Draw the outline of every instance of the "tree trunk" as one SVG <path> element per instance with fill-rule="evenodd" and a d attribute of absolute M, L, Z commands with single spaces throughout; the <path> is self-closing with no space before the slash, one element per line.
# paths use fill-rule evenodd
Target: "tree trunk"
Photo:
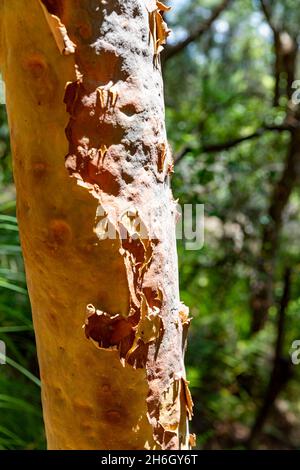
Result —
<path fill-rule="evenodd" d="M 190 441 L 187 422 L 192 413 L 192 403 L 185 377 L 183 358 L 186 330 L 189 324 L 188 311 L 179 301 L 175 231 L 176 207 L 168 183 L 172 162 L 165 134 L 163 95 L 159 56 L 168 32 L 162 16 L 166 7 L 155 0 L 0 0 L 0 61 L 5 83 L 14 162 L 18 217 L 35 328 L 42 384 L 43 409 L 49 449 L 187 449 Z"/>

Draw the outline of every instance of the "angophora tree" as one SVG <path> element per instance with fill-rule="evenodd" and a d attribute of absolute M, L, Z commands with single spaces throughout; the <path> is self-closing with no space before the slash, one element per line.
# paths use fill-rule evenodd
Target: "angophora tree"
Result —
<path fill-rule="evenodd" d="M 19 224 L 35 327 L 42 384 L 43 408 L 49 449 L 91 449 L 188 448 L 191 443 L 187 422 L 192 413 L 192 402 L 185 377 L 183 358 L 187 328 L 189 324 L 188 311 L 179 301 L 175 231 L 176 207 L 168 183 L 168 176 L 173 167 L 165 132 L 163 96 L 159 54 L 169 32 L 162 16 L 167 7 L 155 0 L 0 0 L 1 42 L 1 68 L 5 81 L 13 154 Z"/>

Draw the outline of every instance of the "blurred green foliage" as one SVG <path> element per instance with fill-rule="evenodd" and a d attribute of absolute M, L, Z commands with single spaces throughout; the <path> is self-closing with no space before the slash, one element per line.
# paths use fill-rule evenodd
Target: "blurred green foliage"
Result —
<path fill-rule="evenodd" d="M 258 335 L 249 337 L 252 313 L 249 306 L 250 285 L 253 279 L 264 225 L 267 221 L 267 211 L 274 184 L 280 177 L 290 137 L 287 132 L 262 132 L 260 136 L 223 151 L 210 153 L 202 150 L 207 146 L 223 143 L 252 134 L 264 125 L 281 125 L 285 116 L 286 100 L 277 108 L 272 107 L 274 83 L 272 64 L 274 60 L 272 35 L 263 15 L 258 1 L 237 0 L 224 12 L 205 36 L 168 61 L 164 68 L 168 133 L 176 156 L 186 146 L 189 150 L 175 167 L 173 190 L 181 203 L 205 204 L 205 245 L 200 251 L 186 251 L 183 243 L 179 243 L 179 264 L 182 301 L 189 305 L 193 318 L 187 355 L 188 372 L 196 408 L 193 425 L 198 435 L 198 446 L 208 448 L 240 447 L 247 436 L 262 403 L 271 371 L 276 333 L 277 306 L 283 290 L 282 280 L 285 266 L 293 268 L 292 292 L 287 315 L 287 330 L 285 334 L 284 351 L 288 358 L 292 341 L 299 337 L 299 281 L 300 259 L 299 240 L 299 187 L 294 191 L 284 217 L 284 224 L 277 256 L 275 283 L 275 302 L 271 309 L 268 323 Z M 300 376 L 300 369 L 293 366 L 293 376 L 278 398 L 275 409 L 268 419 L 259 443 L 261 447 L 296 448 L 300 446 L 300 407 L 299 394 L 295 393 Z M 211 7 L 219 1 L 192 1 L 186 2 L 177 1 L 178 7 L 170 17 L 174 34 L 171 40 L 175 42 L 185 36 L 207 17 L 205 5 Z M 271 2 L 276 21 L 293 31 L 299 27 L 300 15 L 293 1 Z M 289 427 L 289 419 L 298 424 Z"/>
<path fill-rule="evenodd" d="M 20 246 L 17 221 L 15 214 L 15 193 L 12 182 L 12 174 L 8 127 L 5 106 L 0 104 L 0 185 L 1 189 L 0 200 L 0 339 L 6 343 L 7 362 L 6 366 L 0 366 L 0 449 L 37 449 L 44 448 L 44 435 L 40 399 L 40 388 L 38 378 L 38 370 L 33 329 L 29 301 L 27 293 L 23 263 Z"/>
<path fill-rule="evenodd" d="M 166 63 L 164 68 L 168 135 L 176 156 L 186 145 L 188 152 L 176 166 L 172 182 L 175 195 L 182 203 L 205 204 L 205 246 L 199 251 L 187 251 L 183 242 L 178 242 L 181 292 L 181 298 L 189 307 L 193 318 L 186 360 L 195 404 L 195 418 L 192 425 L 198 436 L 198 448 L 242 448 L 264 396 L 271 370 L 276 332 L 277 306 L 283 290 L 283 271 L 288 264 L 293 270 L 291 299 L 288 307 L 284 351 L 288 356 L 292 341 L 299 338 L 300 307 L 299 188 L 294 191 L 287 208 L 277 256 L 275 287 L 275 304 L 270 308 L 268 324 L 255 336 L 250 336 L 251 312 L 249 305 L 250 284 L 253 279 L 263 226 L 267 223 L 267 210 L 274 183 L 280 177 L 289 139 L 288 132 L 262 132 L 260 136 L 223 151 L 210 153 L 203 150 L 208 145 L 221 143 L 253 133 L 264 125 L 281 124 L 284 118 L 286 103 L 284 99 L 276 109 L 272 105 L 274 82 L 272 67 L 273 57 L 272 34 L 262 14 L 259 1 L 235 0 L 203 37 Z M 0 369 L 0 449 L 41 449 L 45 446 L 40 401 L 40 393 L 33 331 L 17 228 L 7 120 L 3 104 L 0 109 L 0 336 L 7 344 L 8 364 Z M 300 397 L 296 387 L 300 377 L 300 368 L 294 367 L 293 374 L 277 400 L 259 441 L 259 446 L 269 448 L 298 448 L 300 444 Z M 217 0 L 174 0 L 174 11 L 168 15 L 174 32 L 171 42 L 181 38 L 207 17 L 210 8 L 218 4 Z M 275 0 L 273 4 L 276 21 L 297 32 L 300 22 L 300 14 L 292 0 Z"/>

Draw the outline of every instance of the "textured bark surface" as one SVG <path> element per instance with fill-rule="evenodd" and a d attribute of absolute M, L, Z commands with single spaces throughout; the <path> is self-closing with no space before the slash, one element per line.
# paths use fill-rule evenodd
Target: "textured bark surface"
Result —
<path fill-rule="evenodd" d="M 190 440 L 187 422 L 192 413 L 192 402 L 185 377 L 183 355 L 186 332 L 189 324 L 188 311 L 179 301 L 175 231 L 176 207 L 169 187 L 168 176 L 172 169 L 172 159 L 166 138 L 159 54 L 168 34 L 162 15 L 167 8 L 156 0 L 33 0 L 1 0 L 1 63 L 7 89 L 7 101 L 14 158 L 14 171 L 18 197 L 18 216 L 37 341 L 42 382 L 43 407 L 49 449 L 97 449 L 188 448 Z M 107 232 L 116 234 L 115 239 L 107 239 Z"/>

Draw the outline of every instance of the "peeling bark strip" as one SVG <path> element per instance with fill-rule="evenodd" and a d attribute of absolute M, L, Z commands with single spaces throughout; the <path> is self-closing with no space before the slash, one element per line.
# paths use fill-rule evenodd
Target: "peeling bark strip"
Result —
<path fill-rule="evenodd" d="M 75 45 L 68 36 L 67 31 L 65 27 L 61 22 L 58 16 L 61 10 L 56 0 L 41 0 L 41 5 L 45 14 L 45 16 L 55 40 L 60 52 L 66 55 L 71 54 L 75 52 Z"/>
<path fill-rule="evenodd" d="M 167 38 L 171 31 L 167 26 L 166 22 L 163 19 L 162 13 L 170 10 L 172 8 L 166 6 L 162 3 L 157 0 L 155 1 L 150 0 L 146 2 L 149 13 L 149 37 L 152 38 L 154 46 L 154 55 L 155 65 L 158 62 L 160 53 L 163 51 L 163 47 L 166 43 Z"/>
<path fill-rule="evenodd" d="M 127 316 L 114 312 L 105 312 L 92 304 L 87 307 L 88 313 L 85 328 L 86 335 L 100 348 L 118 349 L 122 363 L 127 362 L 134 367 L 146 367 L 149 385 L 148 406 L 149 421 L 153 427 L 155 440 L 162 449 L 187 447 L 186 415 L 192 419 L 192 402 L 185 376 L 182 354 L 183 327 L 181 322 L 175 273 L 169 271 L 166 234 L 161 232 L 158 208 L 165 212 L 170 224 L 174 225 L 174 214 L 166 214 L 174 204 L 166 179 L 165 163 L 167 151 L 160 72 L 157 68 L 158 58 L 169 31 L 160 13 L 169 9 L 159 2 L 111 2 L 113 10 L 106 6 L 101 8 L 101 31 L 91 32 L 89 53 L 80 34 L 71 33 L 76 45 L 75 58 L 78 80 L 67 85 L 65 101 L 71 117 L 67 130 L 67 136 L 70 144 L 66 164 L 70 174 L 98 200 L 119 238 L 119 252 L 123 259 L 127 275 L 130 300 Z M 140 232 L 141 224 L 150 225 L 146 217 L 157 213 L 151 232 L 146 227 L 147 239 Z M 97 226 L 95 231 L 100 241 L 106 235 Z M 172 285 L 169 293 L 164 289 L 166 276 Z M 148 27 L 153 41 L 152 48 L 146 41 Z M 142 48 L 133 48 L 132 37 L 136 37 Z M 138 228 L 134 223 L 135 217 L 141 219 Z M 149 24 L 144 20 L 148 11 Z M 165 175 L 162 182 L 160 175 L 163 171 Z M 125 229 L 125 238 L 120 234 Z M 164 272 L 165 262 L 168 271 Z"/>
<path fill-rule="evenodd" d="M 188 310 L 179 301 L 175 229 L 176 207 L 168 183 L 172 162 L 164 125 L 163 89 L 158 56 L 169 32 L 162 16 L 167 7 L 155 0 L 39 0 L 31 2 L 24 17 L 25 0 L 11 0 L 4 3 L 3 30 L 0 35 L 10 46 L 10 52 L 1 64 L 8 90 L 8 107 L 14 157 L 14 170 L 18 196 L 18 216 L 36 333 L 43 389 L 43 404 L 48 444 L 53 449 L 107 448 L 111 449 L 138 448 L 187 449 L 194 441 L 188 430 L 188 420 L 192 415 L 192 401 L 186 380 L 183 359 L 189 319 Z M 63 169 L 62 153 L 66 140 L 61 129 L 66 125 L 68 150 Z M 87 312 L 84 333 L 91 341 L 87 341 L 80 328 L 84 317 L 84 307 Z M 107 233 L 116 232 L 116 239 L 107 239 Z M 19 60 L 21 42 L 25 46 Z"/>

